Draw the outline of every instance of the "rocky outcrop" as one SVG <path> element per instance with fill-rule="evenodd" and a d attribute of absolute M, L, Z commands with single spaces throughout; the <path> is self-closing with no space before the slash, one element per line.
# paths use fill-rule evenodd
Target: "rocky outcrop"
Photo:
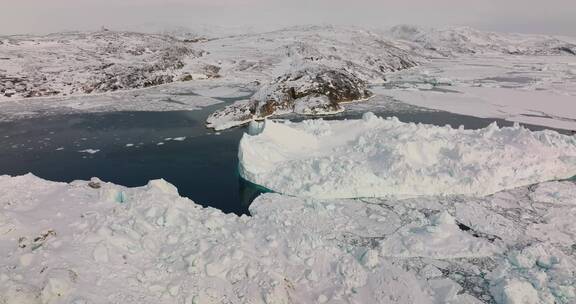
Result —
<path fill-rule="evenodd" d="M 322 103 L 328 112 L 332 112 L 337 108 L 340 103 L 363 99 L 368 97 L 372 94 L 367 90 L 365 82 L 356 76 L 342 69 L 338 70 L 332 69 L 325 67 L 307 67 L 281 76 L 277 78 L 269 84 L 264 86 L 252 97 L 255 104 L 255 115 L 259 118 L 272 115 L 277 112 L 284 112 L 293 110 L 298 101 L 309 100 L 313 98 L 326 100 Z"/>
<path fill-rule="evenodd" d="M 310 66 L 286 74 L 279 77 L 267 85 L 263 86 L 251 99 L 233 104 L 212 114 L 207 121 L 208 126 L 217 129 L 222 129 L 243 124 L 252 120 L 257 120 L 276 115 L 293 113 L 307 115 L 321 115 L 338 113 L 343 111 L 342 103 L 365 99 L 373 95 L 367 88 L 365 82 L 353 74 L 343 69 L 336 70 L 321 66 Z"/>
<path fill-rule="evenodd" d="M 557 49 L 559 52 L 566 53 L 572 55 L 576 55 L 576 44 L 567 44 L 565 45 L 564 45 L 557 47 Z"/>

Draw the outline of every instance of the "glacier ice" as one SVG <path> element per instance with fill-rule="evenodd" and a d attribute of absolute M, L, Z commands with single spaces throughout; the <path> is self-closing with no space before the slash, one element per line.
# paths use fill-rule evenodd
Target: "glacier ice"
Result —
<path fill-rule="evenodd" d="M 474 130 L 409 123 L 404 123 L 395 118 L 380 118 L 371 113 L 366 113 L 362 119 L 338 121 L 309 120 L 298 123 L 266 121 L 263 131 L 257 135 L 244 135 L 240 143 L 239 155 L 241 176 L 249 181 L 273 191 L 296 196 L 320 198 L 395 197 L 408 197 L 426 195 L 447 195 L 456 194 L 481 196 L 512 188 L 550 180 L 568 178 L 576 175 L 576 137 L 564 135 L 549 130 L 533 132 L 520 126 L 500 128 L 494 123 L 483 129 Z"/>

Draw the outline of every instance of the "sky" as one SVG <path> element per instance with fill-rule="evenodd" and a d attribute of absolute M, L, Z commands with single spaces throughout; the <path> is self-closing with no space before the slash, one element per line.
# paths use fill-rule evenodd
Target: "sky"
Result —
<path fill-rule="evenodd" d="M 392 1 L 386 0 L 0 0 L 0 34 L 47 33 L 68 30 L 95 30 L 101 28 L 132 30 L 182 26 L 191 28 L 200 25 L 231 27 L 250 26 L 259 30 L 273 29 L 284 26 L 307 24 L 324 24 L 355 25 L 373 27 L 384 27 L 400 24 L 413 24 L 426 26 L 467 25 L 481 29 L 499 31 L 554 34 L 576 36 L 576 0 L 396 0 Z"/>

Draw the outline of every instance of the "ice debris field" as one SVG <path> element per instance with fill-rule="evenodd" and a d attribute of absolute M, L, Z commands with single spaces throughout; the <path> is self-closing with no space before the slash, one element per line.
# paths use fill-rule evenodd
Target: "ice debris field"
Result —
<path fill-rule="evenodd" d="M 400 200 L 368 199 L 312 200 L 273 194 L 260 195 L 250 208 L 253 216 L 226 215 L 215 209 L 201 207 L 188 199 L 179 196 L 175 187 L 162 180 L 156 180 L 141 188 L 126 188 L 96 180 L 67 183 L 51 182 L 29 175 L 14 177 L 0 176 L 1 193 L 0 248 L 3 264 L 0 270 L 0 302 L 9 304 L 36 303 L 573 303 L 576 299 L 575 254 L 576 228 L 572 220 L 576 214 L 576 185 L 572 182 L 553 182 L 503 191 L 483 198 L 445 197 Z"/>

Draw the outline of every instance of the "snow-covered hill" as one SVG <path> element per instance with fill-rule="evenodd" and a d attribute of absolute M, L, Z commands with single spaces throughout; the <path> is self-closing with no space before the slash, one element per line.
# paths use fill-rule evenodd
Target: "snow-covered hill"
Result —
<path fill-rule="evenodd" d="M 199 45 L 203 49 L 207 50 L 209 54 L 198 60 L 207 63 L 218 63 L 221 68 L 220 76 L 228 78 L 253 79 L 262 82 L 267 81 L 302 67 L 309 64 L 321 65 L 331 69 L 344 69 L 357 75 L 365 81 L 383 81 L 383 73 L 401 70 L 416 65 L 422 58 L 394 46 L 393 42 L 374 32 L 360 28 L 333 26 L 300 26 L 259 34 L 241 35 L 208 41 Z"/>
<path fill-rule="evenodd" d="M 329 69 L 344 69 L 368 81 L 382 81 L 384 72 L 396 71 L 415 65 L 418 60 L 416 56 L 398 48 L 374 33 L 365 30 L 336 27 L 300 27 L 259 34 L 238 35 L 229 37 L 205 39 L 199 34 L 186 34 L 178 32 L 179 40 L 168 35 L 107 31 L 58 33 L 45 36 L 14 36 L 0 37 L 0 91 L 3 98 L 31 97 L 111 91 L 143 87 L 175 81 L 199 78 L 224 77 L 228 80 L 246 82 L 257 81 L 263 83 L 308 64 L 321 65 Z"/>
<path fill-rule="evenodd" d="M 104 31 L 83 33 L 79 32 L 61 33 L 39 37 L 29 36 L 18 36 L 0 37 L 0 94 L 3 99 L 13 99 L 25 97 L 56 96 L 105 92 L 146 87 L 181 80 L 189 80 L 195 78 L 186 67 L 191 59 L 201 56 L 202 52 L 192 47 L 192 43 L 186 43 L 167 36 L 125 32 Z"/>
<path fill-rule="evenodd" d="M 251 79 L 263 85 L 251 100 L 236 104 L 215 113 L 208 120 L 208 126 L 220 129 L 240 124 L 253 119 L 261 119 L 271 115 L 290 112 L 301 114 L 327 114 L 342 111 L 340 103 L 362 99 L 371 95 L 366 89 L 367 83 L 383 83 L 386 79 L 386 74 L 416 66 L 425 59 L 415 53 L 409 52 L 395 46 L 394 42 L 375 32 L 354 27 L 320 26 L 294 27 L 266 33 L 233 37 L 210 41 L 201 45 L 211 53 L 199 59 L 201 61 L 218 62 L 222 68 L 220 72 L 225 79 Z M 292 89 L 295 94 L 289 94 Z M 232 50 L 229 45 L 235 46 Z"/>
<path fill-rule="evenodd" d="M 342 103 L 367 98 L 373 94 L 366 88 L 371 84 L 386 83 L 394 73 L 420 65 L 435 57 L 469 55 L 480 56 L 496 53 L 503 56 L 518 55 L 575 55 L 576 45 L 571 40 L 544 36 L 482 32 L 468 28 L 426 29 L 412 26 L 398 26 L 385 31 L 339 26 L 298 26 L 262 33 L 228 34 L 218 37 L 212 33 L 202 34 L 202 29 L 189 33 L 184 29 L 174 29 L 162 34 L 150 34 L 108 31 L 59 33 L 40 37 L 28 36 L 16 36 L 0 37 L 0 101 L 31 97 L 81 95 L 139 88 L 179 81 L 209 79 L 217 85 L 226 86 L 232 84 L 252 87 L 257 92 L 253 97 L 216 112 L 208 120 L 208 126 L 220 129 L 278 114 L 290 113 L 319 115 L 343 112 Z"/>
<path fill-rule="evenodd" d="M 496 53 L 518 55 L 576 55 L 576 40 L 568 38 L 562 38 L 540 35 L 532 35 L 508 33 L 501 33 L 482 31 L 467 27 L 426 28 L 410 25 L 398 25 L 385 32 L 391 38 L 407 41 L 430 52 L 428 55 L 438 54 L 444 56 L 452 56 L 460 54 Z"/>

